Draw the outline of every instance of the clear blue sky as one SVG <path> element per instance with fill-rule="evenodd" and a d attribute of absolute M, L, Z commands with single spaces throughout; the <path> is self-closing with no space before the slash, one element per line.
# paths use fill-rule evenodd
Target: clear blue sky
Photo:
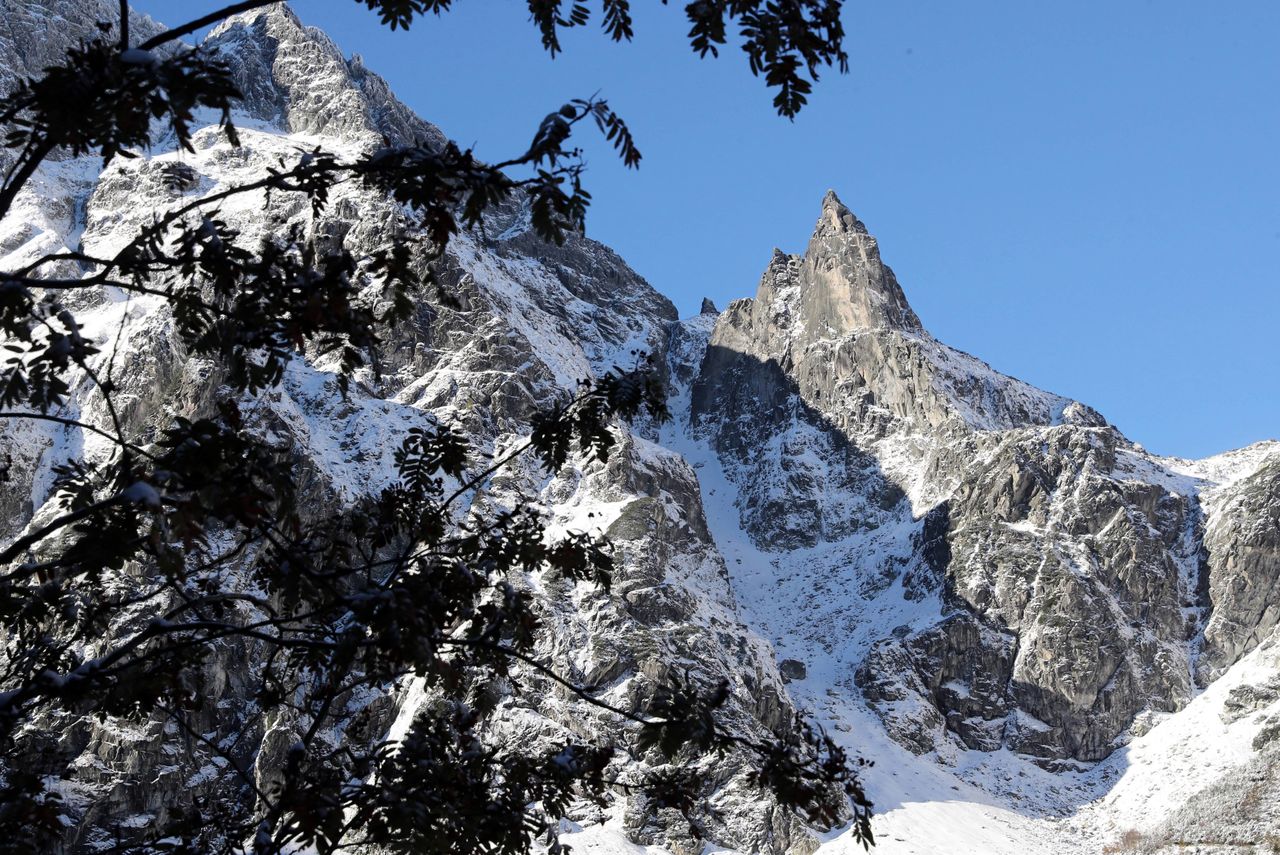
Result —
<path fill-rule="evenodd" d="M 1280 8 L 1276 0 L 1075 2 L 846 2 L 850 74 L 828 74 L 795 123 L 774 115 L 769 95 L 736 51 L 701 62 L 686 47 L 682 3 L 636 0 L 636 42 L 614 45 L 593 25 L 566 34 L 564 55 L 548 59 L 521 3 L 511 0 L 457 0 L 455 11 L 392 34 L 352 0 L 298 0 L 292 8 L 388 79 L 402 100 L 483 157 L 500 158 L 523 148 L 541 117 L 566 99 L 600 91 L 629 122 L 645 157 L 638 173 L 621 169 L 601 143 L 586 138 L 594 203 L 587 227 L 690 315 L 706 295 L 720 304 L 752 294 L 773 246 L 801 252 L 829 186 L 868 224 L 924 323 L 937 337 L 1029 382 L 1094 405 L 1132 438 L 1161 453 L 1201 456 L 1280 434 Z M 136 5 L 169 22 L 214 8 L 217 1 L 151 0 Z"/>

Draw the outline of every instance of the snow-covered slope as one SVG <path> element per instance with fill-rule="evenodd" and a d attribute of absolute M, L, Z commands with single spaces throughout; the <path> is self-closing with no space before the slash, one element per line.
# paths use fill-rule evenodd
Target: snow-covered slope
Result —
<path fill-rule="evenodd" d="M 261 426 L 291 448 L 314 502 L 343 503 L 386 483 L 392 451 L 406 428 L 438 418 L 460 425 L 484 451 L 508 449 L 528 434 L 531 412 L 640 350 L 664 354 L 674 422 L 619 429 L 620 447 L 607 465 L 578 461 L 553 478 L 530 466 L 503 475 L 487 502 L 534 495 L 560 530 L 602 530 L 620 547 L 622 561 L 611 594 L 549 578 L 522 578 L 552 628 L 541 656 L 623 701 L 676 666 L 732 682 L 734 727 L 764 735 L 802 705 L 872 766 L 866 774 L 881 852 L 1096 852 L 1132 831 L 1143 844 L 1263 841 L 1274 829 L 1280 786 L 1267 768 L 1280 743 L 1280 671 L 1275 638 L 1280 599 L 1280 444 L 1269 441 L 1202 461 L 1153 457 L 1085 405 L 1029 386 L 935 340 L 924 328 L 864 225 L 830 193 L 804 255 L 774 254 L 755 297 L 678 322 L 671 304 L 606 247 L 580 237 L 553 248 L 529 233 L 527 212 L 515 203 L 452 243 L 438 276 L 460 302 L 452 309 L 423 294 L 424 310 L 384 344 L 381 377 L 363 376 L 343 401 L 323 360 L 298 358 L 258 411 Z M 354 152 L 385 138 L 443 142 L 443 132 L 412 114 L 369 69 L 282 7 L 237 17 L 208 37 L 235 68 L 247 97 L 237 121 L 245 146 L 233 150 L 211 125 L 196 133 L 192 153 L 164 145 L 103 170 L 93 157 L 50 162 L 0 226 L 0 270 L 65 246 L 107 254 L 154 211 L 240 182 L 304 148 Z M 566 840 L 585 853 L 854 851 L 847 835 L 813 833 L 747 783 L 733 754 L 707 761 L 703 839 L 670 816 L 620 797 L 608 811 L 574 815 Z M 66 786 L 72 842 L 91 850 L 117 819 L 142 828 L 171 803 L 227 785 L 210 759 L 171 735 L 80 721 Z M 87 336 L 115 339 L 128 427 L 141 436 L 209 404 L 211 368 L 179 352 L 163 305 L 103 290 L 76 308 Z M 221 209 L 249 242 L 285 222 L 370 253 L 403 225 L 399 206 L 369 188 L 342 186 L 321 215 L 282 196 L 241 196 Z M 0 538 L 9 539 L 40 516 L 55 462 L 103 452 L 91 433 L 5 425 L 11 487 L 0 499 Z M 85 28 L 51 26 L 109 13 L 107 0 L 22 0 L 0 28 L 0 67 L 31 73 L 25 47 L 42 38 L 50 60 Z M 613 734 L 619 725 L 549 685 L 540 705 L 504 708 L 503 738 L 536 742 L 570 730 Z M 424 701 L 411 683 L 367 703 L 393 735 Z M 262 769 L 278 762 L 267 733 L 246 735 L 246 760 Z M 74 397 L 76 417 L 105 424 L 106 414 L 86 383 Z M 244 702 L 226 679 L 225 709 Z"/>

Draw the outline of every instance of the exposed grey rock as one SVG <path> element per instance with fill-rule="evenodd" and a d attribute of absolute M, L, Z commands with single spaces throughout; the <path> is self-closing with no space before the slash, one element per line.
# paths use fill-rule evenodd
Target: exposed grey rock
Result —
<path fill-rule="evenodd" d="M 1274 456 L 1254 473 L 1230 486 L 1215 498 L 1214 512 L 1206 528 L 1204 542 L 1208 563 L 1209 592 L 1212 614 L 1204 631 L 1205 649 L 1201 664 L 1203 680 L 1211 679 L 1259 643 L 1280 621 L 1280 456 Z"/>
<path fill-rule="evenodd" d="M 1260 684 L 1246 684 L 1233 688 L 1224 703 L 1221 717 L 1226 723 L 1231 723 L 1260 710 L 1280 699 L 1280 676 L 1275 676 Z"/>
<path fill-rule="evenodd" d="M 884 328 L 921 331 L 920 321 L 910 307 L 891 270 L 881 262 L 877 243 L 864 226 L 840 201 L 833 191 L 828 191 L 822 202 L 822 214 L 803 259 L 798 277 L 800 295 L 797 321 L 811 340 L 822 337 L 837 337 L 856 330 Z M 759 299 L 767 301 L 770 296 L 762 294 Z"/>
<path fill-rule="evenodd" d="M 796 680 L 804 680 L 807 676 L 807 670 L 805 665 L 801 660 L 787 658 L 780 661 L 778 668 L 784 682 L 790 682 Z"/>
<path fill-rule="evenodd" d="M 377 140 L 384 135 L 394 144 L 429 143 L 443 145 L 446 139 L 438 129 L 417 117 L 392 95 L 385 81 L 366 67 L 359 55 L 348 60 L 323 31 L 303 25 L 289 7 L 280 3 L 234 16 L 217 26 L 202 44 L 231 61 L 237 85 L 244 97 L 241 106 L 248 113 L 292 133 L 307 133 L 341 141 Z"/>
<path fill-rule="evenodd" d="M 485 501 L 496 507 L 530 494 L 562 525 L 596 526 L 618 545 L 618 570 L 609 594 L 554 577 L 512 580 L 533 590 L 548 635 L 538 654 L 588 685 L 611 686 L 619 704 L 642 700 L 675 668 L 734 687 L 727 721 L 738 734 L 764 738 L 793 721 L 793 700 L 840 664 L 827 693 L 871 705 L 892 738 L 917 755 L 1012 750 L 1055 770 L 1102 759 L 1257 647 L 1280 619 L 1280 447 L 1262 445 L 1199 463 L 1157 458 L 1131 443 L 1089 406 L 1033 388 L 931 338 L 865 226 L 830 192 L 804 255 L 773 253 L 754 297 L 677 322 L 675 308 L 609 249 L 580 235 L 550 247 L 532 234 L 528 207 L 517 197 L 456 239 L 434 273 L 458 304 L 442 306 L 429 294 L 381 347 L 381 375 L 361 374 L 349 399 L 338 395 L 321 357 L 299 360 L 261 403 L 258 426 L 290 450 L 307 501 L 319 512 L 379 487 L 404 429 L 439 418 L 461 427 L 484 452 L 505 448 L 528 433 L 530 415 L 589 377 L 652 353 L 666 369 L 682 441 L 711 447 L 744 535 L 800 593 L 783 658 L 748 625 L 734 560 L 726 564 L 701 474 L 652 423 L 618 427 L 619 445 L 607 464 L 578 460 L 553 478 L 528 465 L 503 472 Z M 213 127 L 197 131 L 191 153 L 156 152 L 103 169 L 91 158 L 53 163 L 21 198 L 20 215 L 0 225 L 0 261 L 9 266 L 65 246 L 106 247 L 163 208 L 257 173 L 306 141 L 349 151 L 390 141 L 444 144 L 441 131 L 410 113 L 375 74 L 282 6 L 236 17 L 208 37 L 245 87 L 244 147 L 233 150 Z M 96 722 L 70 716 L 46 723 L 31 760 L 50 775 L 75 760 L 68 846 L 108 845 L 103 829 L 124 816 L 146 823 L 232 784 L 230 773 L 166 722 Z M 707 841 L 749 853 L 810 853 L 819 838 L 750 781 L 741 755 L 731 751 L 704 761 L 702 837 L 669 810 L 629 800 L 622 812 L 631 838 L 676 852 L 699 852 Z M 117 362 L 122 417 L 130 433 L 150 437 L 173 416 L 207 412 L 218 372 L 181 351 L 165 312 L 143 302 L 123 308 L 101 291 L 75 305 L 113 333 L 127 311 Z M 398 204 L 371 189 L 342 186 L 321 214 L 282 193 L 223 206 L 247 244 L 290 222 L 319 242 L 370 254 L 406 225 Z M 1266 829 L 1277 733 L 1274 681 L 1255 680 L 1228 695 L 1223 719 L 1257 723 L 1258 764 L 1204 796 L 1222 822 L 1179 812 L 1156 840 L 1193 839 L 1212 847 L 1227 829 Z M 192 688 L 211 702 L 188 722 L 198 732 L 236 740 L 237 758 L 263 783 L 278 773 L 295 733 L 287 717 L 261 722 L 251 716 L 246 668 L 255 651 L 230 644 L 216 650 Z M 94 447 L 80 432 L 12 420 L 0 426 L 9 482 L 0 497 L 0 538 L 7 540 L 47 512 L 52 465 Z M 15 4 L 0 23 L 0 74 L 32 74 L 117 8 L 107 0 L 32 0 Z M 506 746 L 536 745 L 568 735 L 611 738 L 620 727 L 558 686 L 526 674 L 540 697 L 506 706 L 492 739 Z M 367 699 L 342 737 L 369 745 L 431 700 L 406 687 Z M 70 411 L 94 424 L 108 424 L 100 396 L 78 380 Z M 637 774 L 662 762 L 654 755 L 627 761 L 618 774 Z M 856 651 L 842 660 L 836 647 L 856 636 Z M 135 33 L 156 32 L 159 25 L 137 19 Z"/>

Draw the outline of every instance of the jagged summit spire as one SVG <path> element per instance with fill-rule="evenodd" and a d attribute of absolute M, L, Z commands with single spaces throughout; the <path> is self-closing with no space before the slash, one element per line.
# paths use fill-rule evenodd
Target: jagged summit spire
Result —
<path fill-rule="evenodd" d="M 841 233 L 852 232 L 862 234 L 868 234 L 866 227 L 841 201 L 833 189 L 828 189 L 822 201 L 822 218 L 819 223 L 819 229 L 825 224 L 834 232 Z"/>
<path fill-rule="evenodd" d="M 830 189 L 822 199 L 822 212 L 803 258 L 799 274 L 800 310 L 806 329 L 819 336 L 839 335 L 859 329 L 899 329 L 918 332 L 923 329 L 889 267 L 881 261 L 876 241 L 863 224 Z"/>

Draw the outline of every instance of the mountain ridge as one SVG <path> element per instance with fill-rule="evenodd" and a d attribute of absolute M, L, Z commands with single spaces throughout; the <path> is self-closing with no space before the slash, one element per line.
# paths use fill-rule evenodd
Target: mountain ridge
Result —
<path fill-rule="evenodd" d="M 1222 792 L 1238 769 L 1275 755 L 1280 694 L 1270 694 L 1280 597 L 1274 586 L 1280 552 L 1280 443 L 1264 443 L 1194 462 L 1148 455 L 1086 405 L 1034 388 L 934 339 L 921 324 L 866 226 L 829 192 L 805 254 L 774 253 L 755 296 L 679 321 L 671 304 L 605 246 L 575 235 L 560 249 L 536 240 L 518 199 L 453 243 L 438 276 L 461 301 L 456 310 L 432 302 L 382 347 L 383 378 L 360 374 L 350 404 L 341 401 L 323 358 L 298 359 L 265 399 L 260 426 L 288 444 L 315 503 L 344 503 L 386 481 L 397 434 L 430 418 L 450 421 L 488 452 L 511 448 L 527 434 L 534 409 L 642 349 L 663 357 L 675 421 L 619 428 L 619 449 L 607 465 L 577 459 L 553 478 L 519 465 L 495 482 L 492 504 L 531 494 L 561 530 L 601 530 L 621 553 L 612 597 L 552 579 L 525 580 L 555 632 L 539 655 L 628 700 L 684 662 L 735 687 L 730 719 L 743 733 L 769 734 L 799 705 L 810 709 L 851 749 L 879 762 L 867 775 L 883 851 L 938 851 L 935 822 L 959 828 L 952 852 L 1084 851 L 1123 822 L 1153 833 L 1217 835 L 1225 829 L 1185 811 L 1195 791 L 1144 775 L 1128 756 L 1195 768 L 1163 735 L 1190 720 L 1229 750 L 1208 769 Z M 51 164 L 0 230 L 0 264 L 7 267 L 62 245 L 107 252 L 154 208 L 234 184 L 304 145 L 354 151 L 387 135 L 444 142 L 438 128 L 409 115 L 383 82 L 284 7 L 240 17 L 209 34 L 250 89 L 239 152 L 208 127 L 197 132 L 191 154 L 159 149 L 103 170 L 93 157 Z M 162 733 L 61 721 L 67 735 L 41 764 L 67 756 L 71 849 L 93 851 L 110 821 L 153 822 L 192 791 L 216 795 L 225 784 L 207 758 Z M 848 852 L 848 839 L 814 834 L 747 783 L 733 755 L 705 763 L 706 837 L 693 837 L 678 818 L 619 797 L 606 812 L 576 812 L 570 841 L 599 852 L 699 852 L 707 842 L 746 853 Z M 209 369 L 175 349 L 162 306 L 99 294 L 79 308 L 88 335 L 107 337 L 123 324 L 128 428 L 143 434 L 207 405 Z M 367 252 L 403 223 L 395 204 L 356 187 L 336 194 L 326 213 L 257 195 L 223 210 L 252 241 L 284 221 Z M 96 440 L 74 430 L 5 428 L 18 498 L 0 503 L 6 537 L 33 523 L 47 496 L 49 467 Z M 542 705 L 505 710 L 500 737 L 538 742 L 578 728 L 609 737 L 619 726 L 549 687 Z M 370 701 L 371 719 L 391 735 L 428 699 L 412 681 Z M 240 731 L 256 774 L 273 775 L 289 731 L 287 722 Z M 225 652 L 204 677 L 231 709 L 244 711 L 236 651 Z M 25 0 L 24 10 L 95 13 L 96 0 Z M 85 384 L 74 395 L 81 418 L 104 425 L 107 414 Z M 1143 785 L 1165 795 L 1148 817 L 1137 794 Z M 1243 813 L 1232 828 L 1259 833 Z M 230 736 L 225 721 L 200 724 Z"/>

